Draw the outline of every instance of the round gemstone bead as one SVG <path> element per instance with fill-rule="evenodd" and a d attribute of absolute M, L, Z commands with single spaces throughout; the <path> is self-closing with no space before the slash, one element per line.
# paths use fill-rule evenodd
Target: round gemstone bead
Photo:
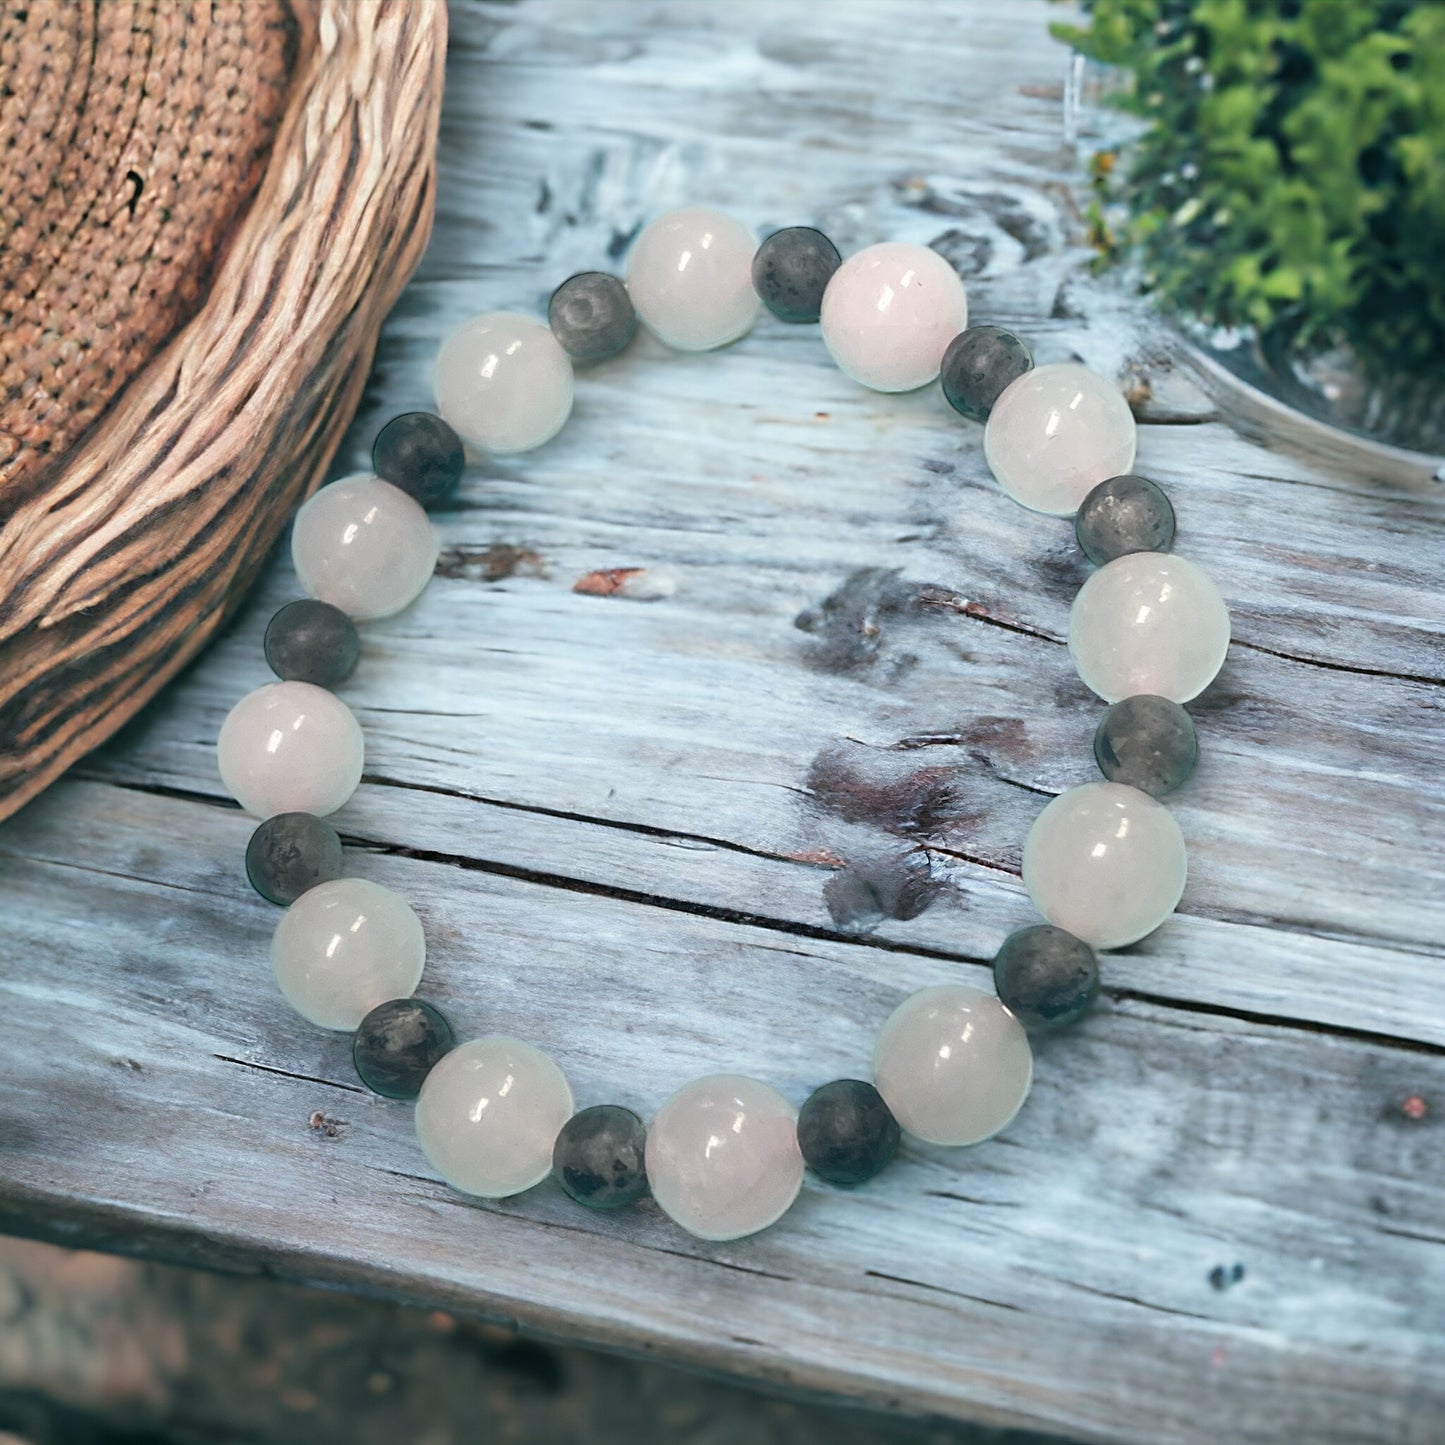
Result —
<path fill-rule="evenodd" d="M 565 281 L 553 292 L 548 304 L 548 320 L 553 333 L 569 356 L 576 362 L 598 362 L 618 355 L 631 343 L 637 328 L 637 316 L 632 300 L 620 279 L 607 273 L 593 271 L 576 274 Z"/>
<path fill-rule="evenodd" d="M 1099 978 L 1097 958 L 1087 943 L 1064 930 L 1047 924 L 1028 927 L 1012 933 L 1004 942 L 994 960 L 995 983 L 1000 1001 L 1029 1028 L 1057 1027 L 1072 1022 L 1084 1013 L 1097 997 Z"/>
<path fill-rule="evenodd" d="M 705 351 L 731 343 L 752 328 L 760 306 L 751 278 L 751 264 L 756 247 L 751 232 L 733 217 L 709 208 L 693 207 L 676 210 L 653 221 L 638 237 L 629 256 L 626 286 L 642 322 L 665 344 L 683 351 Z"/>
<path fill-rule="evenodd" d="M 486 1198 L 504 1198 L 532 1187 L 551 1172 L 554 1142 L 573 1112 L 573 1094 L 562 1071 L 549 1055 L 522 1040 L 491 1034 L 458 1046 L 433 1067 L 421 1089 L 416 1106 L 416 1133 L 425 1155 L 447 1183 L 466 1193 Z"/>
<path fill-rule="evenodd" d="M 350 675 L 359 656 L 359 638 L 354 623 L 344 612 L 328 603 L 306 597 L 286 604 L 272 618 L 266 629 L 263 646 L 267 662 L 280 679 L 306 682 L 325 688 L 334 687 Z"/>
<path fill-rule="evenodd" d="M 464 440 L 489 452 L 514 453 L 536 448 L 554 437 L 570 415 L 573 403 L 573 373 L 570 359 L 549 328 L 519 313 L 500 311 L 479 315 L 464 322 L 443 341 L 435 365 L 434 380 L 437 403 L 442 416 Z"/>
<path fill-rule="evenodd" d="M 1128 472 L 1135 459 L 1136 426 L 1128 404 L 1116 386 L 1079 364 L 1059 363 L 1036 367 L 1008 385 L 995 402 L 987 422 L 984 441 L 985 456 L 996 479 L 1008 494 L 1030 509 L 1054 515 L 1072 515 L 1092 489 L 1107 478 Z"/>
<path fill-rule="evenodd" d="M 797 1126 L 799 1144 L 806 1163 L 821 1178 L 836 1185 L 852 1186 L 864 1183 L 880 1172 L 895 1156 L 900 1140 L 900 1126 L 874 1085 L 857 1079 L 840 1079 L 822 1086 L 811 1095 L 799 1112 Z"/>
<path fill-rule="evenodd" d="M 1137 788 L 1157 798 L 1180 786 L 1192 772 L 1198 757 L 1197 737 L 1192 719 L 1181 705 L 1166 698 L 1144 694 L 1123 699 L 1108 708 L 1095 733 L 1094 750 L 1100 770 L 1106 779 Z"/>
<path fill-rule="evenodd" d="M 752 261 L 752 281 L 757 294 L 773 315 L 786 323 L 818 322 L 824 290 L 842 260 L 836 248 L 823 233 L 813 228 L 798 226 L 774 232 L 762 243 Z"/>
<path fill-rule="evenodd" d="M 1133 473 L 1109 478 L 1091 490 L 1081 504 L 1075 518 L 1076 537 L 1086 556 L 1096 564 L 1103 564 L 1121 556 L 1137 552 L 1169 552 L 1175 535 L 1175 514 L 1167 496 L 1154 482 Z"/>
<path fill-rule="evenodd" d="M 350 798 L 362 776 L 364 749 L 362 731 L 345 703 L 323 688 L 296 680 L 265 685 L 237 701 L 224 720 L 217 743 L 218 767 L 223 784 L 247 812 L 262 819 L 284 812 L 306 812 L 322 817 L 337 810 Z"/>
<path fill-rule="evenodd" d="M 273 903 L 287 906 L 315 885 L 341 877 L 343 864 L 341 843 L 336 831 L 320 818 L 306 812 L 286 812 L 267 818 L 254 831 L 246 849 L 245 862 L 248 879 L 259 894 Z"/>
<path fill-rule="evenodd" d="M 885 1023 L 877 1041 L 874 1072 L 877 1088 L 903 1129 L 929 1143 L 955 1146 L 977 1143 L 998 1133 L 1014 1118 L 1028 1093 L 1032 1075 L 1032 1054 L 1023 1025 L 995 996 L 965 985 L 945 985 L 925 989 L 905 1000 Z"/>
<path fill-rule="evenodd" d="M 721 1074 L 698 1079 L 682 1087 L 660 1108 L 648 1131 L 645 1165 L 654 1199 L 669 1217 L 698 1238 L 719 1241 L 740 1238 L 770 1226 L 790 1207 L 802 1186 L 804 1163 L 796 1132 L 796 1114 L 783 1096 L 765 1083 L 739 1075 Z"/>
<path fill-rule="evenodd" d="M 438 538 L 425 511 L 415 499 L 379 477 L 359 474 L 343 478 L 320 489 L 301 507 L 294 521 L 291 546 L 293 564 L 303 589 L 312 597 L 333 605 L 354 619 L 387 617 L 402 610 L 420 594 L 433 574 L 439 550 Z"/>
<path fill-rule="evenodd" d="M 941 387 L 944 397 L 955 410 L 972 420 L 986 422 L 998 398 L 1007 386 L 1033 367 L 1032 356 L 1024 342 L 1014 334 L 997 326 L 981 325 L 968 328 L 955 337 L 944 354 L 941 371 Z"/>
<path fill-rule="evenodd" d="M 1121 948 L 1146 936 L 1163 923 L 1180 901 L 1186 878 L 1186 845 L 1177 823 L 1164 806 L 1137 789 L 1110 781 L 1076 786 L 1052 800 L 1034 822 L 1025 841 L 1022 863 L 1023 880 L 1038 910 L 1051 923 L 1077 936 L 1095 949 Z"/>
<path fill-rule="evenodd" d="M 1226 605 L 1209 577 L 1196 565 L 1178 556 L 1153 553 L 1132 553 L 1105 564 L 1088 579 L 1077 594 L 1070 613 L 1068 647 L 1080 677 L 1091 690 L 1110 703 L 1135 694 L 1153 694 L 1181 703 L 1198 696 L 1214 679 L 1224 662 L 1230 639 L 1230 619 Z"/>
<path fill-rule="evenodd" d="M 451 495 L 459 483 L 465 467 L 464 446 L 456 431 L 441 417 L 425 412 L 412 412 L 395 417 L 384 426 L 374 442 L 372 457 L 376 475 L 398 487 L 426 507 L 434 506 Z"/>
<path fill-rule="evenodd" d="M 837 366 L 855 380 L 882 393 L 913 390 L 937 379 L 948 343 L 967 326 L 968 307 L 964 284 L 943 256 L 923 245 L 887 241 L 864 249 L 843 262 L 828 284 L 821 308 L 821 335 Z"/>
<path fill-rule="evenodd" d="M 420 981 L 426 956 L 422 925 L 405 898 L 367 879 L 342 878 L 317 885 L 300 896 L 282 915 L 272 939 L 272 961 L 276 980 L 287 1001 L 306 1019 L 321 1028 L 355 1030 L 370 1011 L 385 1001 L 410 996 Z"/>
<path fill-rule="evenodd" d="M 600 1210 L 617 1209 L 633 1203 L 648 1191 L 645 1163 L 646 1131 L 642 1121 L 633 1111 L 617 1105 L 598 1105 L 582 1110 L 569 1119 L 555 1139 L 552 1170 L 564 1191 L 576 1202 Z"/>
<path fill-rule="evenodd" d="M 454 1046 L 454 1034 L 443 1016 L 431 1005 L 415 998 L 390 999 L 370 1010 L 360 1022 L 353 1041 L 353 1062 L 360 1079 L 373 1092 L 390 1099 L 415 1099 L 428 1073 Z"/>

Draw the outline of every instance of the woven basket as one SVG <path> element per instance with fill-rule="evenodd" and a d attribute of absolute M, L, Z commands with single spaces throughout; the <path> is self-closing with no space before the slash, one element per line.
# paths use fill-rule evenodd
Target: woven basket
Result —
<path fill-rule="evenodd" d="M 0 802 L 3 818 L 126 721 L 213 636 L 249 585 L 295 504 L 320 482 L 359 400 L 382 321 L 424 248 L 430 231 L 446 25 L 441 0 L 32 0 L 0 7 L 0 305 Z"/>

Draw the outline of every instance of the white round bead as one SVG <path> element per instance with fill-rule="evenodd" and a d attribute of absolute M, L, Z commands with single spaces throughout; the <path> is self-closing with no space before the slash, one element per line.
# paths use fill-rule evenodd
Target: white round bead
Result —
<path fill-rule="evenodd" d="M 573 1094 L 563 1072 L 548 1054 L 520 1039 L 490 1034 L 458 1046 L 442 1058 L 427 1075 L 416 1103 L 416 1133 L 425 1155 L 449 1185 L 463 1192 L 486 1198 L 503 1198 L 533 1187 L 550 1173 L 556 1136 L 574 1112 Z"/>
<path fill-rule="evenodd" d="M 975 1144 L 1001 1131 L 1015 1116 L 1028 1093 L 1032 1076 L 1032 1054 L 1025 1030 L 1016 1017 L 993 995 L 962 984 L 927 988 L 906 999 L 885 1022 L 877 1041 L 874 1069 L 876 1087 L 903 1129 L 929 1143 L 954 1146 Z"/>
<path fill-rule="evenodd" d="M 1168 808 L 1138 789 L 1112 782 L 1095 782 L 1070 789 L 1049 802 L 1026 835 L 1022 861 L 1023 880 L 1037 908 L 1050 923 L 1077 936 L 1096 949 L 1120 948 L 1143 938 L 1164 922 L 1179 902 L 1186 881 L 1187 863 L 1184 837 Z"/>
<path fill-rule="evenodd" d="M 1055 515 L 1073 515 L 1089 492 L 1102 481 L 1130 472 L 1135 459 L 1137 427 L 1127 402 L 1115 385 L 1079 364 L 1063 363 L 1039 366 L 1012 381 L 995 402 L 985 427 L 984 454 L 995 478 L 1009 495 L 1029 509 Z"/>
<path fill-rule="evenodd" d="M 300 895 L 281 917 L 272 939 L 272 964 L 277 983 L 289 1003 L 306 1019 L 321 1028 L 354 1030 L 374 1007 L 389 1000 L 410 996 L 419 984 L 425 961 L 425 940 L 421 923 L 405 899 L 385 887 L 363 879 L 345 878 L 319 884 Z"/>
<path fill-rule="evenodd" d="M 512 453 L 535 449 L 555 436 L 570 415 L 573 403 L 573 372 L 570 359 L 549 328 L 526 316 L 499 310 L 463 321 L 443 342 L 435 362 L 434 383 L 438 409 L 446 421 L 467 441 L 489 452 Z"/>
<path fill-rule="evenodd" d="M 859 383 L 881 392 L 904 392 L 936 380 L 948 345 L 967 325 L 968 307 L 964 283 L 945 259 L 927 246 L 887 241 L 866 248 L 846 260 L 831 276 L 822 299 L 820 322 L 822 337 L 837 366 Z"/>
<path fill-rule="evenodd" d="M 664 343 L 681 351 L 709 351 L 738 339 L 751 328 L 761 307 L 750 276 L 756 244 L 750 231 L 730 215 L 708 208 L 688 207 L 665 214 L 645 228 L 635 242 L 628 260 L 626 286 L 640 320 Z"/>
<path fill-rule="evenodd" d="M 675 1222 L 699 1238 L 718 1241 L 736 1239 L 762 1230 L 780 1218 L 796 1198 L 803 1180 L 804 1163 L 796 1132 L 796 1112 L 782 1095 L 765 1083 L 737 1074 L 717 1074 L 696 1080 L 679 1089 L 660 1109 L 648 1129 L 645 1154 L 647 1177 L 656 1202 Z"/>
<path fill-rule="evenodd" d="M 1223 664 L 1230 642 L 1230 617 L 1225 603 L 1208 575 L 1188 560 L 1169 554 L 1142 552 L 1118 557 L 1097 570 L 1077 593 L 1069 619 L 1069 649 L 1081 679 L 1108 703 L 1139 694 L 1155 694 L 1183 704 L 1196 696 L 1213 681 Z"/>
<path fill-rule="evenodd" d="M 293 563 L 302 589 L 311 597 L 327 602 L 357 619 L 379 618 L 399 612 L 419 595 L 433 574 L 439 550 L 437 534 L 421 504 L 399 488 L 375 476 L 357 473 L 320 488 L 300 509 L 294 521 L 291 546 Z"/>
<path fill-rule="evenodd" d="M 362 777 L 364 750 L 363 734 L 348 706 L 326 689 L 301 681 L 280 681 L 254 690 L 234 705 L 223 722 L 217 742 L 217 760 L 223 784 L 249 814 L 264 819 L 283 812 L 300 811 L 325 816 L 345 805 Z"/>

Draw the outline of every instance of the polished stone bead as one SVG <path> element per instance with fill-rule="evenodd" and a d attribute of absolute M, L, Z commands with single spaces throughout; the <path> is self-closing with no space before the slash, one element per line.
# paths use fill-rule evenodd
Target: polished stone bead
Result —
<path fill-rule="evenodd" d="M 1125 698 L 1109 707 L 1095 732 L 1094 749 L 1098 766 L 1106 779 L 1140 789 L 1156 798 L 1180 786 L 1192 772 L 1198 757 L 1197 737 L 1192 719 L 1182 705 L 1160 696 L 1141 694 Z"/>
<path fill-rule="evenodd" d="M 381 1003 L 367 1013 L 358 1026 L 353 1042 L 353 1064 L 363 1083 L 375 1093 L 391 1099 L 415 1099 L 428 1073 L 454 1046 L 454 1034 L 443 1016 L 433 1006 L 415 998 L 399 998 Z"/>
<path fill-rule="evenodd" d="M 941 371 L 941 387 L 944 397 L 955 410 L 973 420 L 985 423 L 998 397 L 1008 385 L 1033 367 L 1032 357 L 1025 343 L 1013 333 L 995 326 L 981 325 L 968 328 L 955 337 L 944 354 Z"/>
<path fill-rule="evenodd" d="M 851 1186 L 860 1184 L 876 1176 L 894 1157 L 900 1141 L 900 1126 L 874 1085 L 857 1079 L 840 1079 L 822 1086 L 809 1097 L 799 1112 L 797 1127 L 799 1143 L 806 1163 L 821 1178 L 836 1185 Z"/>
<path fill-rule="evenodd" d="M 646 1130 L 641 1119 L 632 1110 L 616 1105 L 596 1105 L 576 1113 L 563 1127 L 556 1138 L 552 1162 L 553 1172 L 564 1191 L 576 1202 L 600 1210 L 612 1210 L 631 1204 L 648 1191 L 645 1163 Z"/>
<path fill-rule="evenodd" d="M 281 917 L 272 939 L 272 960 L 276 981 L 286 999 L 305 1019 L 322 1028 L 355 1030 L 371 1010 L 387 1000 L 409 997 L 419 983 L 425 963 L 425 940 L 421 922 L 403 897 L 379 884 L 357 878 L 343 878 L 319 884 L 301 895 Z"/>
<path fill-rule="evenodd" d="M 592 271 L 577 274 L 567 279 L 553 292 L 548 305 L 548 321 L 554 335 L 572 359 L 579 362 L 597 362 L 619 355 L 632 341 L 638 325 L 636 310 L 625 286 L 619 278 L 608 273 Z"/>
<path fill-rule="evenodd" d="M 1096 956 L 1087 943 L 1062 929 L 1046 924 L 1023 928 L 1011 934 L 999 949 L 994 962 L 995 985 L 1000 1001 L 1029 1028 L 1056 1027 L 1072 1022 L 1085 1012 L 1098 994 L 1099 974 Z"/>
<path fill-rule="evenodd" d="M 373 445 L 373 467 L 376 475 L 398 487 L 427 508 L 444 500 L 455 491 L 465 468 L 464 446 L 458 434 L 443 418 L 428 412 L 412 412 L 395 417 L 382 428 Z"/>
<path fill-rule="evenodd" d="M 874 1071 L 877 1088 L 903 1129 L 929 1143 L 956 1146 L 977 1143 L 998 1133 L 1014 1118 L 1028 1093 L 1032 1076 L 1032 1054 L 1023 1025 L 995 996 L 965 985 L 942 985 L 922 990 L 904 1001 L 884 1024 L 877 1042 Z"/>
<path fill-rule="evenodd" d="M 637 238 L 628 259 L 626 286 L 642 322 L 665 344 L 683 351 L 705 351 L 725 345 L 743 336 L 756 321 L 760 303 L 751 280 L 751 262 L 757 246 L 750 231 L 733 217 L 711 208 L 691 207 L 673 211 L 650 223 Z"/>
<path fill-rule="evenodd" d="M 1075 518 L 1076 537 L 1086 556 L 1098 565 L 1124 555 L 1139 552 L 1169 552 L 1175 535 L 1175 514 L 1167 496 L 1153 481 L 1133 473 L 1104 480 L 1083 499 Z"/>
<path fill-rule="evenodd" d="M 311 887 L 341 877 L 343 863 L 341 843 L 336 831 L 322 819 L 306 812 L 285 812 L 266 819 L 254 831 L 246 849 L 245 862 L 248 879 L 259 894 L 274 903 L 287 907 Z"/>
<path fill-rule="evenodd" d="M 345 613 L 328 603 L 306 597 L 286 604 L 273 616 L 266 629 L 263 645 L 266 661 L 279 678 L 310 683 L 325 688 L 334 687 L 350 675 L 359 656 L 359 639 L 355 625 Z"/>
<path fill-rule="evenodd" d="M 1230 640 L 1230 617 L 1225 603 L 1207 574 L 1186 559 L 1166 553 L 1130 553 L 1102 566 L 1081 586 L 1070 611 L 1068 646 L 1080 678 L 1098 695 L 1110 703 L 1138 694 L 1155 694 L 1183 704 L 1210 685 L 1224 663 Z"/>
<path fill-rule="evenodd" d="M 760 246 L 752 261 L 752 280 L 756 292 L 772 314 L 786 323 L 818 322 L 824 292 L 830 279 L 841 263 L 839 252 L 827 236 L 814 228 L 797 226 L 774 232 Z"/>
<path fill-rule="evenodd" d="M 1074 787 L 1052 800 L 1036 819 L 1025 840 L 1022 861 L 1023 880 L 1037 908 L 1047 921 L 1073 934 L 1096 949 L 1119 949 L 1146 936 L 1164 922 L 1179 902 L 1186 881 L 1187 863 L 1184 837 L 1168 809 L 1140 790 L 1109 781 Z"/>

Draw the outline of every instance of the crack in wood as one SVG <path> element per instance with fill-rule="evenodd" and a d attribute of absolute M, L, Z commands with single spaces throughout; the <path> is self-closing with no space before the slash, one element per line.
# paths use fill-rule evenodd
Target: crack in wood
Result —
<path fill-rule="evenodd" d="M 899 1284 L 930 1293 L 934 1293 L 983 1305 L 990 1309 L 1019 1313 L 1029 1313 L 1022 1306 L 970 1294 L 944 1286 L 924 1282 L 872 1269 L 864 1270 L 865 1277 Z"/>
<path fill-rule="evenodd" d="M 212 1057 L 222 1062 L 233 1064 L 246 1069 L 307 1083 L 320 1085 L 348 1092 L 366 1095 L 369 1091 L 363 1087 L 258 1062 L 217 1053 L 213 1053 Z"/>

